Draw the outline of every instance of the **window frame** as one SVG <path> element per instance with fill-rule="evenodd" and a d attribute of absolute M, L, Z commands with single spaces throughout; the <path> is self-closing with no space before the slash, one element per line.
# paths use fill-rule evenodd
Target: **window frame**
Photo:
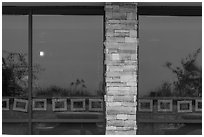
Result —
<path fill-rule="evenodd" d="M 202 6 L 139 6 L 138 9 L 138 15 L 142 15 L 157 16 L 202 16 Z"/>
<path fill-rule="evenodd" d="M 28 101 L 29 99 L 28 109 L 29 117 L 30 118 L 21 120 L 17 119 L 13 119 L 3 120 L 2 118 L 2 123 L 6 122 L 7 123 L 29 123 L 29 134 L 32 134 L 32 123 L 35 122 L 73 122 L 73 120 L 52 120 L 54 121 L 46 120 L 40 120 L 32 119 L 32 78 L 32 44 L 32 15 L 99 15 L 103 16 L 103 41 L 105 41 L 105 14 L 104 5 L 101 6 L 2 6 L 2 15 L 28 15 L 29 25 L 28 44 L 29 66 L 29 96 Z M 138 11 L 137 18 L 139 22 L 139 16 L 142 15 L 160 16 L 164 15 L 169 16 L 202 16 L 202 6 L 142 6 L 138 5 Z M 105 45 L 103 45 L 103 85 L 104 91 L 106 86 L 105 79 L 105 67 L 106 69 L 105 60 Z M 81 120 L 77 121 L 80 122 L 103 122 L 105 121 Z M 139 60 L 139 46 L 137 46 L 137 56 L 138 60 Z M 139 24 L 138 22 L 137 33 L 137 38 L 139 38 Z M 139 74 L 139 61 L 138 62 L 138 66 L 137 75 Z M 105 102 L 103 102 L 104 108 L 104 115 L 105 113 Z M 137 102 L 139 98 L 139 97 L 137 93 Z M 138 90 L 139 88 L 138 89 L 139 84 L 136 85 Z M 137 76 L 137 82 L 139 83 L 138 78 Z M 137 106 L 137 113 L 138 111 L 138 104 Z M 138 121 L 138 117 L 136 117 L 137 122 Z M 105 122 L 106 124 L 106 119 Z"/>

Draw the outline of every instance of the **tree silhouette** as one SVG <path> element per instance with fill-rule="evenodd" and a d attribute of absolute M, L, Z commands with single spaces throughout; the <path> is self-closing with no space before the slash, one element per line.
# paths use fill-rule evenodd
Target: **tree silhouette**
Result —
<path fill-rule="evenodd" d="M 181 60 L 181 67 L 175 67 L 171 62 L 167 62 L 166 65 L 166 67 L 170 69 L 175 75 L 176 73 L 177 80 L 173 83 L 175 88 L 176 94 L 180 96 L 202 96 L 202 68 L 200 67 L 196 64 L 196 60 L 198 55 L 201 51 L 201 49 L 197 49 L 195 53 L 191 54 L 187 57 L 186 58 Z"/>
<path fill-rule="evenodd" d="M 149 96 L 152 97 L 158 97 L 162 96 L 163 97 L 167 97 L 172 95 L 171 88 L 171 86 L 172 84 L 168 82 L 165 82 L 161 84 L 161 86 L 150 92 Z"/>
<path fill-rule="evenodd" d="M 2 95 L 5 96 L 26 96 L 28 92 L 28 64 L 26 60 L 26 58 L 27 54 L 19 53 L 4 51 L 7 55 L 8 56 L 2 57 L 2 74 L 3 86 L 3 90 Z M 37 79 L 37 75 L 36 74 L 43 70 L 40 66 L 36 64 L 37 65 L 33 65 L 33 80 L 35 80 Z"/>
<path fill-rule="evenodd" d="M 181 60 L 181 67 L 175 66 L 170 62 L 166 62 L 165 67 L 166 67 L 171 70 L 172 73 L 176 75 L 176 80 L 172 83 L 166 82 L 162 83 L 162 85 L 154 90 L 150 92 L 149 96 L 153 97 L 160 96 L 182 96 L 195 97 L 202 96 L 202 68 L 200 67 L 196 64 L 196 60 L 198 56 L 201 51 L 201 49 L 197 49 L 195 53 L 191 54 L 189 54 L 186 58 Z M 173 89 L 171 88 L 172 86 L 173 88 Z"/>

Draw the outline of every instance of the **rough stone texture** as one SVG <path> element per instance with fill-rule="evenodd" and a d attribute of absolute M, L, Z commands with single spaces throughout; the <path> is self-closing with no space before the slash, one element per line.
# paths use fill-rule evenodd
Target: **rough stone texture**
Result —
<path fill-rule="evenodd" d="M 138 45 L 137 30 L 138 25 L 137 14 L 137 3 L 131 2 L 126 2 L 118 3 L 106 3 L 105 8 L 105 18 L 106 30 L 105 34 L 106 38 L 105 45 L 105 53 L 106 75 L 106 91 L 107 93 L 105 98 L 106 102 L 106 134 L 113 135 L 117 134 L 120 135 L 132 135 L 136 134 L 137 127 L 136 122 L 136 112 L 137 80 L 137 68 L 138 64 L 137 59 L 137 49 Z"/>

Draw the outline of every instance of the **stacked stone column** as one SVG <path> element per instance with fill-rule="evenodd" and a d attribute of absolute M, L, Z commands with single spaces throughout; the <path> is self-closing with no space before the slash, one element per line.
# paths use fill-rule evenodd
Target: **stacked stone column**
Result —
<path fill-rule="evenodd" d="M 137 80 L 137 69 L 138 65 L 137 58 L 137 49 L 138 45 L 137 32 L 138 21 L 137 20 L 137 3 L 128 2 L 116 3 L 106 3 L 105 8 L 105 35 L 106 39 L 105 44 L 105 53 L 106 75 L 106 110 L 106 134 L 116 134 L 120 135 L 127 134 L 127 135 L 136 134 L 136 128 L 137 130 L 136 121 L 136 110 Z"/>

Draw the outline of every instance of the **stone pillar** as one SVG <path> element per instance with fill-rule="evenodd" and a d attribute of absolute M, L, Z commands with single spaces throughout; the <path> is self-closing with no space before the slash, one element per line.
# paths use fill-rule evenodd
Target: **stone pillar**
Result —
<path fill-rule="evenodd" d="M 121 135 L 125 134 L 129 135 L 136 134 L 137 125 L 136 124 L 136 110 L 137 80 L 137 70 L 138 66 L 137 57 L 137 49 L 138 45 L 137 32 L 137 23 L 138 25 L 137 16 L 137 3 L 129 2 L 116 3 L 106 3 L 105 8 L 105 35 L 106 39 L 105 44 L 105 53 L 106 75 L 106 98 L 105 96 L 106 104 L 106 134 L 110 135 L 115 134 Z"/>

